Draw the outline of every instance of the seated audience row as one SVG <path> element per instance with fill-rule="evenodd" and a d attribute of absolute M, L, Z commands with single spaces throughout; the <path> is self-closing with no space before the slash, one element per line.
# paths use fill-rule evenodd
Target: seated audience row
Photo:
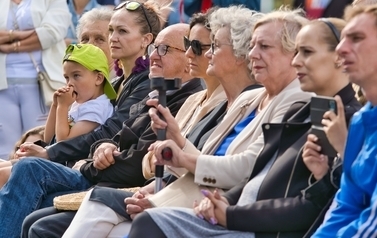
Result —
<path fill-rule="evenodd" d="M 337 83 L 334 83 L 335 87 L 333 90 L 337 90 L 333 92 L 324 92 L 322 93 L 325 95 L 331 94 L 332 95 L 339 90 L 347 86 L 348 82 L 349 81 L 345 80 L 344 81 L 345 77 L 341 77 L 337 76 L 339 77 L 339 82 L 337 81 L 336 81 Z M 336 63 L 338 62 L 334 62 L 332 63 L 334 70 L 338 70 L 335 72 L 339 72 L 341 71 Z M 94 229 L 96 232 L 103 231 L 103 233 L 105 233 L 109 231 L 107 231 L 103 229 L 99 229 L 99 227 L 95 227 Z M 327 59 L 335 60 L 333 59 L 336 58 L 332 56 L 336 53 L 331 53 L 331 50 Z M 317 92 L 315 91 L 321 92 L 322 88 L 320 87 L 323 86 L 319 81 L 318 86 L 321 89 L 313 90 L 313 91 Z M 83 221 L 79 221 L 81 222 L 73 222 L 73 226 L 75 224 L 80 224 L 81 226 L 83 223 Z M 323 48 L 325 52 L 326 50 L 327 52 L 327 47 L 329 47 L 325 44 Z M 288 67 L 290 63 L 292 59 L 292 58 L 287 58 L 290 59 L 285 62 L 288 62 Z M 84 209 L 86 207 L 84 207 L 83 206 L 83 211 L 95 211 L 93 210 Z M 74 235 L 76 233 L 68 233 L 67 237 Z M 354 93 L 351 88 L 351 91 L 351 98 L 353 97 Z M 217 54 L 212 55 L 211 59 L 213 59 L 217 56 L 216 55 Z M 356 110 L 353 106 L 351 110 L 352 111 L 353 109 L 353 111 L 357 110 L 357 104 L 356 106 Z M 166 119 L 168 119 L 169 115 L 165 115 Z M 336 42 L 336 38 L 334 34 L 333 37 L 333 39 L 334 37 Z M 175 154 L 176 151 L 173 150 L 173 154 Z M 305 177 L 305 181 L 307 181 L 307 179 L 309 178 Z M 270 27 L 269 26 L 268 23 L 266 28 Z M 351 102 L 356 102 L 356 99 L 353 99 L 355 100 Z M 155 154 L 159 156 L 159 152 Z M 344 75 L 337 73 L 341 76 L 343 76 Z M 168 125 L 169 124 L 169 120 L 167 120 Z M 303 142 L 301 140 L 301 147 Z M 87 219 L 87 216 L 80 216 L 82 217 L 86 217 Z M 350 89 L 350 86 L 348 86 L 348 89 Z M 101 201 L 105 203 L 107 202 L 105 201 Z M 156 115 L 154 118 L 157 118 Z M 343 82 L 344 83 L 338 83 L 341 82 Z M 293 159 L 296 157 L 295 155 Z M 264 33 L 266 32 L 261 31 Z M 328 31 L 327 34 L 329 34 Z M 292 47 L 293 49 L 295 48 L 293 47 Z M 280 51 L 283 52 L 283 50 Z M 292 74 L 295 75 L 295 74 L 296 73 Z M 313 88 L 316 89 L 316 87 Z M 336 88 L 337 86 L 339 88 Z M 308 116 L 309 115 L 305 116 L 308 117 Z M 121 208 L 123 208 L 122 205 Z M 267 22 L 270 23 L 272 22 Z M 321 23 L 324 24 L 326 23 Z M 216 38 L 216 33 L 215 36 Z M 334 50 L 333 48 L 332 51 Z M 163 111 L 162 113 L 164 114 Z M 169 133 L 172 134 L 174 133 Z M 83 228 L 82 226 L 80 227 Z M 153 118 L 153 116 L 151 117 Z M 171 146 L 170 144 L 169 146 Z M 106 192 L 108 192 L 107 190 Z M 93 216 L 92 214 L 91 216 Z M 88 227 L 90 227 L 89 225 Z M 331 34 L 331 31 L 330 32 Z M 254 33 L 255 35 L 255 32 Z M 215 67 L 215 64 L 214 65 Z M 308 109 L 308 106 L 307 107 Z M 153 115 L 153 112 L 152 113 Z M 174 161 L 174 158 L 173 159 Z M 280 162 L 280 159 L 279 160 Z M 98 223 L 98 220 L 97 221 Z"/>
<path fill-rule="evenodd" d="M 44 235 L 51 237 L 105 237 L 109 236 L 148 237 L 206 236 L 269 237 L 330 237 L 371 236 L 374 218 L 374 175 L 365 181 L 360 174 L 373 174 L 375 150 L 370 141 L 375 137 L 373 127 L 367 128 L 365 121 L 372 121 L 375 100 L 373 70 L 362 64 L 364 60 L 373 63 L 367 47 L 352 39 L 354 34 L 364 34 L 362 41 L 371 46 L 377 42 L 371 38 L 377 30 L 374 22 L 377 16 L 377 6 L 349 8 L 346 13 L 348 25 L 341 19 L 330 18 L 308 21 L 299 10 L 280 9 L 266 14 L 257 13 L 240 6 L 215 9 L 205 14 L 195 15 L 190 26 L 183 24 L 172 25 L 159 32 L 162 20 L 158 13 L 164 9 L 149 1 L 144 3 L 126 2 L 116 7 L 109 23 L 111 57 L 120 59 L 127 66 L 134 62 L 135 67 L 124 69 L 124 74 L 132 76 L 138 68 L 138 60 L 145 71 L 150 64 L 150 77 L 182 78 L 183 88 L 167 92 L 167 108 L 162 107 L 155 98 L 158 92 L 153 91 L 130 107 L 128 117 L 112 140 L 105 136 L 98 140 L 79 137 L 59 142 L 47 149 L 25 142 L 15 154 L 22 159 L 14 165 L 9 180 L 0 191 L 1 234 L 17 238 L 23 220 L 22 237 L 32 237 Z M 336 159 L 323 155 L 318 138 L 311 134 L 310 99 L 313 95 L 335 97 L 338 113 L 330 111 L 324 114 L 322 122 L 329 140 L 338 153 Z M 99 185 L 87 193 L 78 212 L 62 212 L 50 207 L 55 196 L 88 189 L 91 185 Z M 168 169 L 163 179 L 164 189 L 160 191 L 154 191 L 155 180 L 134 193 L 113 189 L 121 187 L 143 186 L 146 180 L 142 173 L 145 166 L 166 165 Z M 363 90 L 368 103 L 352 120 L 345 151 L 344 149 L 347 126 L 353 114 L 361 108 L 349 79 Z M 85 157 L 78 142 L 91 152 L 78 171 L 54 162 L 69 164 Z M 343 158 L 345 170 L 337 196 L 322 225 L 318 230 L 338 188 Z M 208 91 L 201 91 L 200 80 L 192 77 L 212 78 L 218 83 L 208 84 Z M 155 132 L 160 129 L 166 129 L 167 141 L 156 141 Z M 162 158 L 164 148 L 170 148 L 172 153 L 171 161 Z M 212 97 L 216 98 L 210 107 L 203 107 Z M 121 84 L 116 101 L 123 96 Z M 129 49 L 126 44 L 141 45 Z M 368 190 L 356 193 L 360 186 Z M 107 122 L 96 131 L 105 130 Z M 354 27 L 360 24 L 365 27 L 361 29 Z M 25 204 L 25 199 L 36 202 Z M 116 107 L 113 116 L 119 114 Z M 148 50 L 149 59 L 144 56 Z"/>

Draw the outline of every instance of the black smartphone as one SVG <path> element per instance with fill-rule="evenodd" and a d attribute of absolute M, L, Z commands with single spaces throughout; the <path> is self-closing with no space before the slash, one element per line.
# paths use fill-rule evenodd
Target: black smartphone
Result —
<path fill-rule="evenodd" d="M 312 126 L 311 129 L 311 133 L 317 136 L 318 140 L 317 144 L 321 146 L 321 153 L 330 157 L 337 157 L 337 152 L 330 143 L 323 129 L 323 126 L 321 122 L 323 118 L 324 113 L 328 111 L 333 111 L 337 115 L 337 107 L 335 99 L 331 97 L 319 96 L 315 96 L 311 98 L 310 110 L 310 114 Z"/>
<path fill-rule="evenodd" d="M 36 141 L 33 143 L 42 147 L 46 147 L 48 144 L 45 142 L 41 140 L 37 140 L 39 141 Z"/>

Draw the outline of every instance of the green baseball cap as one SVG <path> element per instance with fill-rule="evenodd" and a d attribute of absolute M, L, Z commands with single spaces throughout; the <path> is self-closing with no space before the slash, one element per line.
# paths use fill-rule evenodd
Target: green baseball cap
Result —
<path fill-rule="evenodd" d="M 109 67 L 106 55 L 104 53 L 101 49 L 91 44 L 71 44 L 66 48 L 66 53 L 63 59 L 63 62 L 68 61 L 72 61 L 80 64 L 86 68 L 91 71 L 98 71 L 102 73 L 105 77 L 104 92 L 109 99 L 116 99 L 117 95 L 109 80 Z"/>

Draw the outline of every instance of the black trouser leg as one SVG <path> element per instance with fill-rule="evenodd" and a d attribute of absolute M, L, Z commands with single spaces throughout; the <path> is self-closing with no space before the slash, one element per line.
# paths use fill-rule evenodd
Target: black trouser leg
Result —
<path fill-rule="evenodd" d="M 52 207 L 42 209 L 38 210 L 27 216 L 23 223 L 21 237 L 24 238 L 60 238 L 64 233 L 69 226 L 74 217 L 76 213 L 75 211 L 65 211 L 61 212 Z"/>
<path fill-rule="evenodd" d="M 147 212 L 144 212 L 136 216 L 135 220 L 133 220 L 132 225 L 128 238 L 138 238 L 142 237 L 149 238 L 147 237 L 160 238 L 166 238 L 165 234 L 163 232 L 157 225 L 151 217 Z"/>

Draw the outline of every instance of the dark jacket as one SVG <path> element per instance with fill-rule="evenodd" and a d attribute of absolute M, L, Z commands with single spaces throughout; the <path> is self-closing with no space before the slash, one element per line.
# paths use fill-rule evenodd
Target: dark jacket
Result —
<path fill-rule="evenodd" d="M 354 1 L 352 0 L 332 0 L 326 8 L 323 13 L 322 17 L 332 17 L 341 18 L 343 17 L 344 9 L 345 9 L 347 5 L 351 4 Z M 305 0 L 294 0 L 293 5 L 296 8 L 304 8 L 305 11 Z"/>
<path fill-rule="evenodd" d="M 286 238 L 305 237 L 306 233 L 310 234 L 322 221 L 322 216 L 326 210 L 336 190 L 333 186 L 329 186 L 330 175 L 310 185 L 308 183 L 311 173 L 304 164 L 302 157 L 302 148 L 306 140 L 312 124 L 306 121 L 310 114 L 310 104 L 296 103 L 287 112 L 282 123 L 270 124 L 263 124 L 263 130 L 265 141 L 265 146 L 257 158 L 249 180 L 255 177 L 276 154 L 276 158 L 262 183 L 258 193 L 256 202 L 246 206 L 236 206 L 238 200 L 247 181 L 229 190 L 225 195 L 230 205 L 226 210 L 227 222 L 227 228 L 231 230 L 251 231 L 256 233 L 257 238 L 275 237 Z M 337 93 L 341 98 L 345 106 L 346 115 L 348 120 L 361 106 L 354 97 L 354 92 L 350 84 Z"/>
<path fill-rule="evenodd" d="M 106 139 L 98 141 L 93 144 L 91 151 L 93 151 L 102 143 L 106 142 L 116 144 L 121 152 L 120 156 L 115 157 L 115 163 L 104 170 L 97 170 L 93 165 L 91 160 L 80 168 L 81 173 L 89 180 L 101 186 L 114 187 L 131 187 L 142 186 L 146 181 L 142 173 L 142 160 L 144 156 L 148 151 L 148 146 L 157 140 L 156 136 L 151 127 L 151 121 L 148 112 L 150 107 L 145 104 L 149 97 L 146 97 L 144 100 L 134 105 L 130 109 L 130 118 L 123 123 L 122 130 L 115 136 L 113 140 Z M 167 106 L 174 117 L 188 96 L 193 94 L 203 89 L 199 79 L 192 79 L 180 89 L 167 96 Z"/>
<path fill-rule="evenodd" d="M 71 139 L 62 141 L 50 146 L 47 150 L 48 156 L 51 161 L 63 163 L 66 161 L 75 161 L 87 158 L 89 154 L 91 145 L 95 142 L 101 139 L 114 137 L 122 128 L 122 123 L 129 118 L 129 112 L 132 105 L 139 102 L 145 98 L 151 90 L 150 88 L 149 69 L 137 74 L 132 74 L 125 80 L 123 76 L 113 83 L 116 92 L 124 81 L 125 83 L 119 98 L 117 99 L 113 115 L 97 130 Z"/>

